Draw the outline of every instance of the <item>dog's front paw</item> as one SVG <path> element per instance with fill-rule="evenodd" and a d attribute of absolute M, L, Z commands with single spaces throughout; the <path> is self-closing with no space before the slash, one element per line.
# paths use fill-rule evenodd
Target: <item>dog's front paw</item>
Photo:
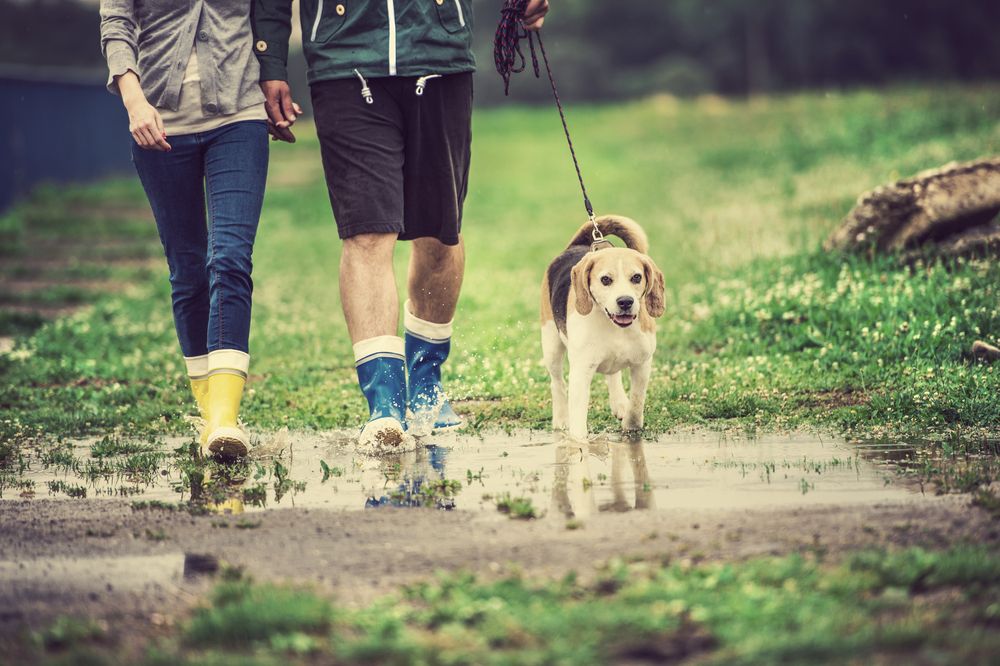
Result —
<path fill-rule="evenodd" d="M 568 411 L 563 403 L 563 405 L 556 404 L 553 408 L 552 415 L 552 429 L 555 431 L 564 431 L 568 429 Z"/>
<path fill-rule="evenodd" d="M 614 416 L 619 420 L 623 420 L 626 418 L 629 408 L 629 402 L 626 400 L 616 401 L 611 399 L 610 404 L 611 410 Z"/>
<path fill-rule="evenodd" d="M 644 416 L 642 412 L 629 412 L 623 420 L 622 425 L 624 431 L 629 432 L 642 430 L 644 425 Z"/>

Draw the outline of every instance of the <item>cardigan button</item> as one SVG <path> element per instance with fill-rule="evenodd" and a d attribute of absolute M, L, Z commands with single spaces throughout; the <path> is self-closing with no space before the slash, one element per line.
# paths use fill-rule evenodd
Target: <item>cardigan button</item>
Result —
<path fill-rule="evenodd" d="M 266 51 L 268 47 L 267 43 L 263 40 L 257 41 L 255 46 L 257 51 L 262 53 Z"/>
<path fill-rule="evenodd" d="M 342 4 L 338 4 L 335 9 L 337 15 L 342 16 L 344 15 L 346 10 L 344 5 Z"/>

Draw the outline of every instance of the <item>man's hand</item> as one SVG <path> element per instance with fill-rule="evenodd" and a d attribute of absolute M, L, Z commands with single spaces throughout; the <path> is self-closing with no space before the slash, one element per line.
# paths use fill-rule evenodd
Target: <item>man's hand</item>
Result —
<path fill-rule="evenodd" d="M 546 15 L 549 9 L 549 4 L 548 0 L 530 0 L 527 4 L 522 22 L 526 30 L 535 31 L 541 29 Z"/>
<path fill-rule="evenodd" d="M 301 107 L 293 101 L 288 83 L 281 80 L 270 80 L 259 83 L 265 96 L 265 107 L 269 120 L 268 127 L 273 139 L 294 143 L 296 139 L 290 128 L 302 112 Z"/>

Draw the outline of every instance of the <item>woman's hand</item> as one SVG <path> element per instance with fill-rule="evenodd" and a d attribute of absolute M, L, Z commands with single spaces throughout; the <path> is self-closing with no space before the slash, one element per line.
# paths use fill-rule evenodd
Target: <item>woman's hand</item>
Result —
<path fill-rule="evenodd" d="M 129 130 L 139 147 L 147 150 L 170 151 L 171 147 L 167 141 L 161 117 L 159 113 L 146 99 L 140 87 L 138 78 L 134 72 L 130 71 L 117 78 L 118 87 L 129 116 Z"/>
<path fill-rule="evenodd" d="M 138 101 L 126 107 L 129 115 L 129 130 L 136 142 L 141 148 L 149 150 L 170 151 L 171 147 L 167 141 L 161 117 L 158 111 L 143 98 L 140 102 Z"/>

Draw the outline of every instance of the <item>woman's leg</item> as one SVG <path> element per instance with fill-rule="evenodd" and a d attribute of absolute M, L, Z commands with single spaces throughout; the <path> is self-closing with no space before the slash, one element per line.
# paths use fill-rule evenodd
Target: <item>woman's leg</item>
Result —
<path fill-rule="evenodd" d="M 175 328 L 183 355 L 189 358 L 205 356 L 208 352 L 207 331 L 209 315 L 209 282 L 206 264 L 208 252 L 204 183 L 204 160 L 195 135 L 171 137 L 172 150 L 168 152 L 148 151 L 133 145 L 133 161 L 150 203 L 169 268 Z"/>
<path fill-rule="evenodd" d="M 208 246 L 208 267 L 210 302 L 208 322 L 209 415 L 207 446 L 211 453 L 224 457 L 242 456 L 248 452 L 249 438 L 238 422 L 239 405 L 249 367 L 249 335 L 252 287 L 252 252 L 262 204 L 268 161 L 267 130 L 263 120 L 234 123 L 205 134 L 205 169 L 209 223 Z"/>
<path fill-rule="evenodd" d="M 206 134 L 204 162 L 209 222 L 208 241 L 208 272 L 210 303 L 208 322 L 208 351 L 235 350 L 248 353 L 252 284 L 252 252 L 262 205 L 268 162 L 267 129 L 264 121 L 235 122 Z"/>
<path fill-rule="evenodd" d="M 201 148 L 195 135 L 171 137 L 172 150 L 167 153 L 142 149 L 133 144 L 133 161 L 150 203 L 169 268 L 175 328 L 184 359 L 192 391 L 202 418 L 207 418 L 208 394 L 208 358 L 207 336 L 209 312 L 209 283 L 206 263 L 208 251 L 204 185 L 204 163 Z M 206 435 L 203 428 L 200 437 L 203 443 Z"/>

